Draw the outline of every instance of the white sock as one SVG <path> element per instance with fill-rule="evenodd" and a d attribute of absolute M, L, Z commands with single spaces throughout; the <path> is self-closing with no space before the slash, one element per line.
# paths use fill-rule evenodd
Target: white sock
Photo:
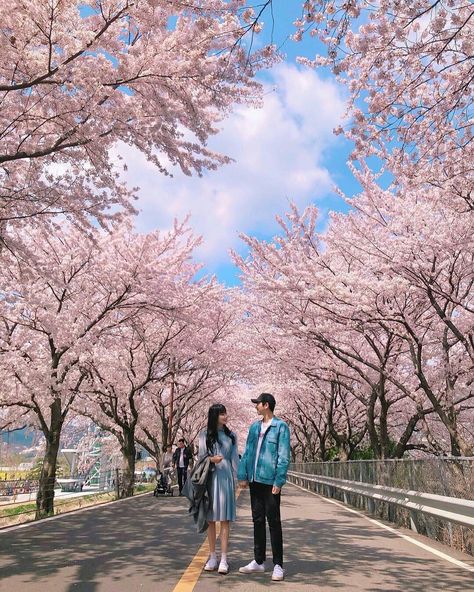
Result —
<path fill-rule="evenodd" d="M 211 552 L 210 555 L 210 559 L 213 560 L 217 560 L 217 557 L 215 552 Z"/>
<path fill-rule="evenodd" d="M 222 553 L 221 556 L 221 561 L 223 562 L 227 562 L 227 553 Z"/>

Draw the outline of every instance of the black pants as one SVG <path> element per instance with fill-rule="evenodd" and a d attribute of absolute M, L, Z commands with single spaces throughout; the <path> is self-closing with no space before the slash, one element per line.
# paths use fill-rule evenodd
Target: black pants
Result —
<path fill-rule="evenodd" d="M 277 565 L 283 566 L 283 542 L 280 512 L 280 506 L 281 494 L 272 495 L 272 485 L 268 485 L 256 482 L 249 482 L 250 489 L 252 516 L 254 527 L 254 558 L 257 563 L 262 564 L 266 558 L 266 518 L 269 526 L 274 566 Z"/>
<path fill-rule="evenodd" d="M 181 493 L 185 483 L 187 479 L 187 467 L 177 467 L 178 485 L 179 489 L 179 493 Z"/>

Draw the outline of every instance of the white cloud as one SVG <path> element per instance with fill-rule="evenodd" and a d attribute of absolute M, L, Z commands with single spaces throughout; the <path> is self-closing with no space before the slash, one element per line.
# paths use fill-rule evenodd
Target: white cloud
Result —
<path fill-rule="evenodd" d="M 271 234 L 276 228 L 274 216 L 288 211 L 288 201 L 294 201 L 301 207 L 328 194 L 332 185 L 330 174 L 321 163 L 323 149 L 335 141 L 331 130 L 340 122 L 344 109 L 344 102 L 339 89 L 333 82 L 322 79 L 313 71 L 283 64 L 272 70 L 273 85 L 267 85 L 263 108 L 258 110 L 240 107 L 222 125 L 222 132 L 210 141 L 210 147 L 234 158 L 236 162 L 205 174 L 202 178 L 185 176 L 176 170 L 173 178 L 164 177 L 136 151 L 124 146 L 120 151 L 128 164 L 127 181 L 132 185 L 140 187 L 138 207 L 141 211 L 137 220 L 138 229 L 144 231 L 169 227 L 174 217 L 182 218 L 190 212 L 193 229 L 204 237 L 204 243 L 198 255 L 210 270 L 228 260 L 228 250 L 239 245 L 238 232 Z"/>

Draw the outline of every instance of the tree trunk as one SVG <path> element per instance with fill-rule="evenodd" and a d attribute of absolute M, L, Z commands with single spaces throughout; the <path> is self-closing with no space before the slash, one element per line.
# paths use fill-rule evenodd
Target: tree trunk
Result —
<path fill-rule="evenodd" d="M 320 439 L 320 450 L 321 462 L 325 462 L 329 461 L 329 452 L 327 449 L 327 441 L 325 437 L 324 439 Z M 316 453 L 314 452 L 310 460 L 313 463 L 316 458 Z"/>
<path fill-rule="evenodd" d="M 50 427 L 45 434 L 46 444 L 46 448 L 43 463 L 39 481 L 39 488 L 36 500 L 36 519 L 43 518 L 54 514 L 54 487 L 56 476 L 57 458 L 59 450 L 60 439 L 63 420 L 61 416 L 61 404 L 60 400 L 56 400 L 51 406 L 51 418 Z"/>
<path fill-rule="evenodd" d="M 349 447 L 347 441 L 343 441 L 339 447 L 339 457 L 341 462 L 346 462 L 349 460 L 350 454 Z"/>
<path fill-rule="evenodd" d="M 162 456 L 165 452 L 162 452 L 161 448 L 155 440 L 153 443 L 153 453 L 150 453 L 149 449 L 148 451 L 152 457 L 154 459 L 157 472 L 157 475 L 160 471 L 162 462 Z"/>
<path fill-rule="evenodd" d="M 133 496 L 134 483 L 135 477 L 135 469 L 136 449 L 134 437 L 134 430 L 127 428 L 123 428 L 123 440 L 121 450 L 123 457 L 123 465 L 122 478 L 120 482 L 119 493 L 121 498 Z"/>
<path fill-rule="evenodd" d="M 452 404 L 447 411 L 441 401 L 441 397 L 436 395 L 424 373 L 422 364 L 423 358 L 423 351 L 422 344 L 416 341 L 416 349 L 412 344 L 410 347 L 411 354 L 416 374 L 422 388 L 440 419 L 448 431 L 450 439 L 451 449 L 452 456 L 469 456 L 474 452 L 472 448 L 465 439 L 459 432 L 457 425 L 457 413 Z M 452 381 L 448 380 L 446 392 L 446 396 L 453 401 L 453 397 L 451 392 L 453 388 Z"/>
<path fill-rule="evenodd" d="M 161 422 L 162 428 L 161 430 L 162 434 L 162 443 L 163 449 L 166 449 L 167 445 L 171 445 L 171 435 L 169 432 L 169 422 L 168 418 L 164 415 L 162 418 L 162 424 Z"/>
<path fill-rule="evenodd" d="M 379 424 L 379 438 L 381 454 L 382 459 L 391 458 L 391 447 L 388 423 L 388 419 L 390 404 L 386 398 L 385 381 L 382 375 L 378 385 L 380 407 Z"/>
<path fill-rule="evenodd" d="M 155 444 L 155 454 L 153 455 L 156 460 L 157 464 L 161 464 L 162 457 L 163 455 L 166 451 L 166 449 L 163 449 L 157 441 Z"/>
<path fill-rule="evenodd" d="M 382 452 L 380 446 L 380 442 L 376 427 L 376 413 L 375 409 L 378 396 L 377 390 L 373 386 L 367 409 L 367 428 L 369 436 L 370 444 L 372 448 L 375 458 L 380 459 L 382 456 Z"/>

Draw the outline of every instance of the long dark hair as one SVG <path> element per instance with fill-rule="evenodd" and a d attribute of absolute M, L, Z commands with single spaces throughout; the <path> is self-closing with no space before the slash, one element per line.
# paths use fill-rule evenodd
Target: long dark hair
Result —
<path fill-rule="evenodd" d="M 225 406 L 219 403 L 217 403 L 210 406 L 208 413 L 208 418 L 206 436 L 206 446 L 209 453 L 212 453 L 213 448 L 218 439 L 218 421 L 219 415 L 227 413 Z M 233 446 L 235 443 L 235 436 L 225 424 L 223 428 L 225 434 L 231 438 Z"/>

